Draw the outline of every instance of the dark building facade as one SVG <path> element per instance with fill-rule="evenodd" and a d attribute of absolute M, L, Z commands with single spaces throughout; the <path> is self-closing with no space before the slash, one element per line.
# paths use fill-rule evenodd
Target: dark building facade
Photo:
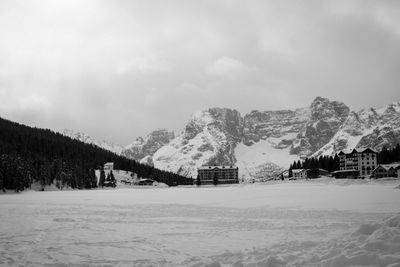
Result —
<path fill-rule="evenodd" d="M 239 183 L 238 167 L 234 166 L 205 166 L 198 168 L 198 178 L 200 181 L 201 185 L 210 184 L 232 184 Z"/>

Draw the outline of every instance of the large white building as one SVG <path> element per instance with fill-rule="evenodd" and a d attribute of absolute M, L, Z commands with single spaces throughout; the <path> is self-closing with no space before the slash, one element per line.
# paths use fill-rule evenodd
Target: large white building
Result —
<path fill-rule="evenodd" d="M 355 170 L 359 172 L 359 176 L 362 177 L 371 176 L 372 172 L 377 166 L 377 152 L 369 148 L 364 149 L 353 149 L 350 153 L 346 153 L 342 151 L 338 154 L 339 158 L 339 164 L 340 170 Z"/>
<path fill-rule="evenodd" d="M 239 183 L 238 174 L 238 167 L 234 166 L 205 166 L 198 168 L 198 178 L 200 179 L 200 183 L 203 184 L 212 184 L 216 183 L 221 184 L 226 184 Z"/>

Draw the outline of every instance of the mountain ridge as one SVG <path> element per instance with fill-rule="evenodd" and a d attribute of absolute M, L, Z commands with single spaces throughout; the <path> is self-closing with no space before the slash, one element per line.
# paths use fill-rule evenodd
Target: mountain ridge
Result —
<path fill-rule="evenodd" d="M 209 164 L 230 165 L 235 164 L 239 166 L 242 176 L 246 178 L 272 176 L 286 168 L 292 161 L 308 157 L 317 157 L 323 155 L 333 155 L 340 150 L 368 146 L 379 150 L 384 146 L 393 146 L 400 142 L 400 102 L 395 102 L 380 108 L 371 108 L 353 111 L 341 101 L 334 101 L 321 97 L 316 97 L 308 107 L 298 108 L 291 110 L 260 111 L 254 110 L 242 116 L 237 110 L 228 108 L 211 108 L 193 113 L 186 125 L 179 134 L 175 134 L 165 129 L 157 129 L 149 133 L 145 138 L 139 137 L 131 144 L 123 148 L 120 154 L 126 157 L 163 169 L 191 177 L 196 177 L 198 167 Z"/>

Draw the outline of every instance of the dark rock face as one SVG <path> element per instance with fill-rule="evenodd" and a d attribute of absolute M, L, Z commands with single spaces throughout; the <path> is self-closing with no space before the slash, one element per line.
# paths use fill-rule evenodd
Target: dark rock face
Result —
<path fill-rule="evenodd" d="M 220 146 L 216 149 L 215 155 L 210 158 L 207 164 L 210 165 L 231 165 L 236 163 L 236 158 L 234 152 L 236 145 L 242 140 L 243 132 L 243 126 L 244 124 L 243 119 L 238 111 L 230 109 L 224 108 L 212 108 L 208 110 L 208 112 L 213 120 L 214 121 L 207 126 L 211 133 L 215 132 L 217 135 L 220 134 L 224 135 L 224 140 L 220 142 Z M 214 152 L 214 149 L 210 150 Z M 200 149 L 197 150 L 201 151 Z"/>
<path fill-rule="evenodd" d="M 400 143 L 400 103 L 394 103 L 378 110 L 373 108 L 364 109 L 357 112 L 351 111 L 344 123 L 339 128 L 334 137 L 326 144 L 316 152 L 313 156 L 318 156 L 322 154 L 331 155 L 341 150 L 349 150 L 355 148 L 363 148 L 370 147 L 376 150 L 381 150 L 383 146 L 392 147 L 399 143 Z"/>
<path fill-rule="evenodd" d="M 340 102 L 334 101 L 330 101 L 325 98 L 317 97 L 310 106 L 310 116 L 304 131 L 298 136 L 300 142 L 300 146 L 293 146 L 291 151 L 293 154 L 297 154 L 303 157 L 311 155 L 331 140 L 332 138 L 346 119 L 350 111 L 346 105 Z"/>
<path fill-rule="evenodd" d="M 229 141 L 233 142 L 239 142 L 242 140 L 243 132 L 243 127 L 244 123 L 243 119 L 238 111 L 230 109 L 224 108 L 213 108 L 208 110 L 210 114 L 215 121 L 213 124 L 217 128 L 222 132 L 224 132 Z"/>
<path fill-rule="evenodd" d="M 245 115 L 244 120 L 244 138 L 243 140 L 244 144 L 249 145 L 249 146 L 261 140 L 264 140 L 270 137 L 274 137 L 278 138 L 286 135 L 292 133 L 297 133 L 303 129 L 307 119 L 306 116 L 307 111 L 303 109 L 301 109 L 294 111 L 287 110 L 277 111 L 266 111 L 262 112 L 258 111 L 253 111 L 249 114 Z M 288 144 L 287 140 L 284 144 Z"/>
<path fill-rule="evenodd" d="M 331 101 L 325 98 L 317 97 L 312 103 L 309 108 L 304 108 L 293 111 L 289 110 L 275 111 L 264 111 L 266 112 L 253 111 L 244 117 L 245 125 L 243 143 L 250 146 L 257 142 L 271 137 L 276 138 L 282 138 L 281 142 L 275 148 L 283 148 L 290 147 L 290 153 L 305 157 L 310 155 L 327 143 L 335 134 L 346 119 L 349 113 L 349 109 L 345 104 L 335 101 Z"/>
<path fill-rule="evenodd" d="M 166 144 L 170 142 L 175 136 L 173 132 L 170 132 L 165 129 L 157 129 L 149 134 L 144 140 L 142 137 L 137 138 L 136 141 L 122 151 L 121 154 L 126 157 L 137 160 L 140 160 L 147 156 L 151 156 L 159 149 Z M 147 162 L 151 162 L 150 159 L 147 159 Z"/>

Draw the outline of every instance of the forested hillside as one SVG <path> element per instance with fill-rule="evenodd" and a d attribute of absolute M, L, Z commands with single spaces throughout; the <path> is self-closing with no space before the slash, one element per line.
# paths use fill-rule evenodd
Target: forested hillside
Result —
<path fill-rule="evenodd" d="M 60 188 L 67 186 L 79 189 L 87 189 L 97 187 L 96 179 L 94 170 L 100 168 L 106 162 L 114 162 L 115 169 L 127 170 L 137 173 L 139 177 L 151 178 L 157 181 L 165 183 L 169 185 L 192 184 L 192 179 L 187 178 L 170 172 L 161 171 L 150 166 L 144 165 L 93 145 L 86 144 L 46 129 L 33 128 L 0 118 L 0 189 L 13 189 L 20 191 L 30 186 L 33 182 L 38 181 L 42 186 L 54 183 Z"/>

